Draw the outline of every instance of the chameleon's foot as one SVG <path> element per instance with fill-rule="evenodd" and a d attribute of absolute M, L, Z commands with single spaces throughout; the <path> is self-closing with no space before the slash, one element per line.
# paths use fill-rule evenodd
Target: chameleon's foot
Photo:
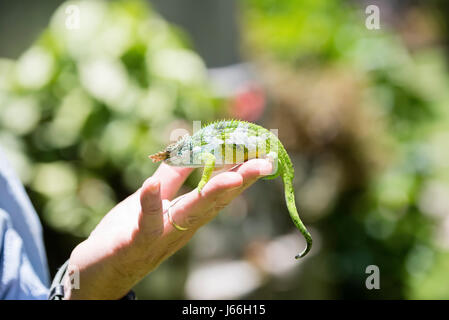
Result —
<path fill-rule="evenodd" d="M 197 189 L 199 194 L 201 194 L 201 192 L 204 187 L 206 183 L 207 182 L 201 181 L 200 182 L 198 185 Z"/>
<path fill-rule="evenodd" d="M 198 193 L 200 194 L 205 184 L 209 181 L 213 171 L 215 167 L 215 156 L 210 153 L 202 153 L 200 156 L 200 160 L 205 164 L 202 177 L 198 185 Z"/>

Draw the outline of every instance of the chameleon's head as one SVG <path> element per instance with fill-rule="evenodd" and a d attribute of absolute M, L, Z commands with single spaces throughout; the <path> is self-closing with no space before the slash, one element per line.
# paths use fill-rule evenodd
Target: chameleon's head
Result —
<path fill-rule="evenodd" d="M 190 146 L 189 141 L 190 135 L 186 134 L 178 140 L 178 141 L 167 146 L 165 150 L 149 156 L 149 158 L 153 160 L 153 162 L 157 162 L 162 161 L 170 165 L 177 166 L 188 166 L 190 163 Z"/>

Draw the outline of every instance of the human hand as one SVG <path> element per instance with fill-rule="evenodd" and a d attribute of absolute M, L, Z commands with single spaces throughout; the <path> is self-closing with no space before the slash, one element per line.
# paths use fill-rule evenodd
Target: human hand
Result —
<path fill-rule="evenodd" d="M 65 299 L 118 299 L 122 297 L 147 274 L 152 271 L 162 262 L 186 244 L 198 229 L 215 217 L 217 213 L 259 178 L 272 173 L 272 165 L 269 161 L 261 159 L 252 159 L 231 171 L 217 174 L 205 186 L 200 195 L 196 189 L 186 194 L 170 208 L 171 216 L 176 225 L 184 227 L 187 231 L 180 231 L 171 224 L 167 216 L 163 214 L 170 206 L 170 202 L 193 169 L 172 167 L 162 164 L 152 177 L 148 178 L 140 189 L 113 208 L 101 221 L 86 240 L 79 244 L 73 251 L 70 258 L 68 270 L 79 272 L 80 280 L 80 289 L 71 288 L 68 276 L 65 281 Z"/>

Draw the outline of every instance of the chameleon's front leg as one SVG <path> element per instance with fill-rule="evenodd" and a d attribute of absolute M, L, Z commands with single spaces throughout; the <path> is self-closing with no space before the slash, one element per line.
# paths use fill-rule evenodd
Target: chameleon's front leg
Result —
<path fill-rule="evenodd" d="M 215 164 L 216 160 L 215 156 L 211 153 L 205 152 L 200 155 L 200 160 L 203 164 L 204 162 L 204 167 L 202 177 L 198 185 L 198 192 L 200 193 L 204 186 L 209 180 L 215 168 Z"/>

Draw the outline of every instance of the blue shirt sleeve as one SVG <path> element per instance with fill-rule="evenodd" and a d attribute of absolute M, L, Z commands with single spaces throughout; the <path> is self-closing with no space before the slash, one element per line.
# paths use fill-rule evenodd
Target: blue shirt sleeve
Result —
<path fill-rule="evenodd" d="M 4 210 L 0 209 L 0 299 L 47 299 L 48 295 L 48 288 L 43 283 L 36 273 L 26 252 L 22 238 L 13 227 L 8 215 Z"/>
<path fill-rule="evenodd" d="M 49 275 L 42 235 L 42 227 L 31 203 L 22 185 L 8 164 L 0 149 L 0 299 L 47 299 L 49 282 Z"/>

